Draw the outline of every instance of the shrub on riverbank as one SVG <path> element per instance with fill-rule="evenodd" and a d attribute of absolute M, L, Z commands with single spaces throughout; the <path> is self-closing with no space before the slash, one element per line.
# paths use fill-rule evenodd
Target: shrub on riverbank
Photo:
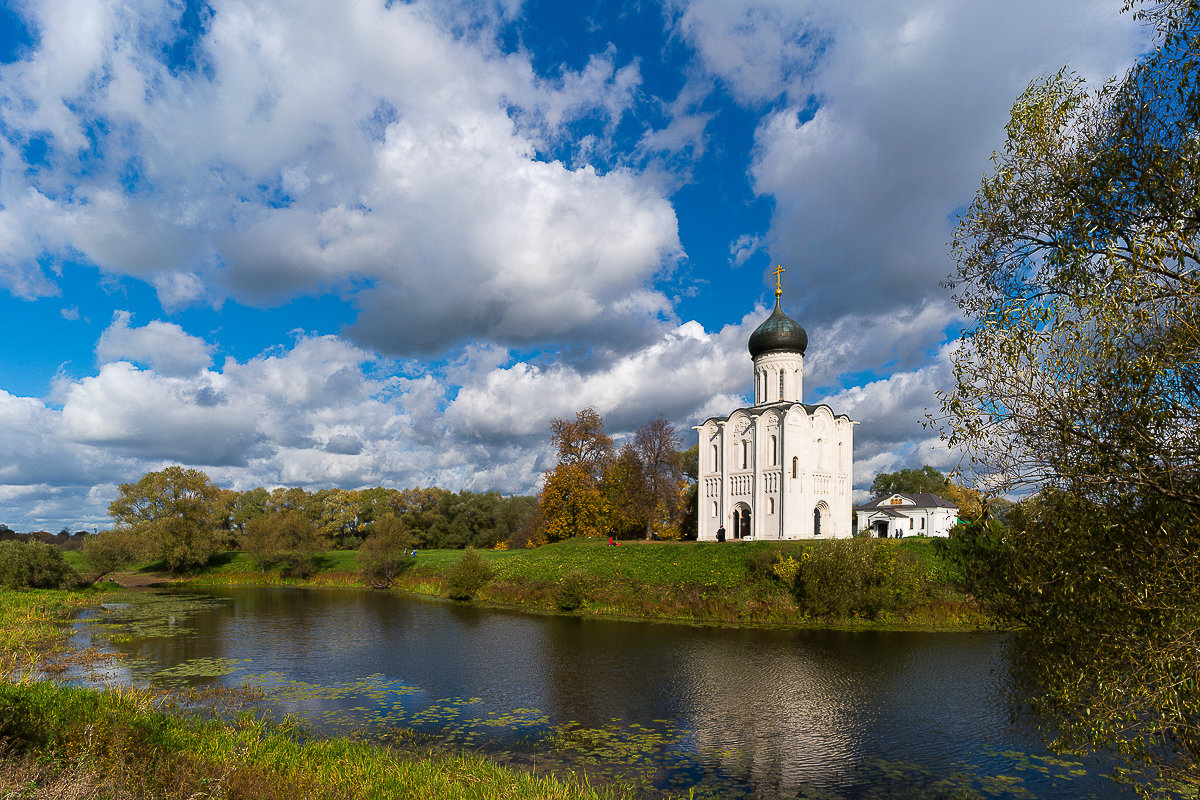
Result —
<path fill-rule="evenodd" d="M 377 521 L 372 532 L 361 545 L 357 553 L 356 562 L 362 574 L 374 584 L 390 586 L 398 574 L 411 566 L 413 559 L 411 555 L 414 543 L 414 537 L 394 515 L 386 514 Z"/>
<path fill-rule="evenodd" d="M 447 596 L 452 599 L 465 601 L 473 599 L 480 589 L 492 579 L 493 573 L 474 548 L 468 547 L 446 573 L 444 578 L 447 589 Z"/>
<path fill-rule="evenodd" d="M 13 541 L 1 541 L 0 546 L 0 588 L 11 589 L 37 588 L 42 589 L 62 588 L 77 585 L 81 581 L 78 573 L 66 563 L 60 548 L 38 541 L 23 542 Z"/>
<path fill-rule="evenodd" d="M 786 574 L 794 576 L 791 583 L 799 607 L 804 613 L 823 618 L 851 616 L 874 619 L 885 613 L 904 613 L 919 602 L 929 580 L 911 552 L 900 550 L 892 541 L 861 538 L 827 541 L 820 547 L 807 547 L 793 567 L 782 560 L 775 563 L 779 566 L 787 565 L 785 569 L 775 569 L 775 574 L 786 582 Z"/>

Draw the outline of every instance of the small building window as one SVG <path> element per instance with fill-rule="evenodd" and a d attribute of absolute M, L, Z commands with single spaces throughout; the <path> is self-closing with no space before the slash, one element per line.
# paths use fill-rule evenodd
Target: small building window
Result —
<path fill-rule="evenodd" d="M 781 370 L 778 375 L 778 379 L 779 399 L 783 401 L 784 393 L 784 372 L 785 371 Z"/>
<path fill-rule="evenodd" d="M 798 478 L 798 457 L 793 457 L 792 464 L 792 478 Z"/>
<path fill-rule="evenodd" d="M 718 513 L 718 505 L 715 500 L 712 504 L 712 517 L 717 517 Z"/>
<path fill-rule="evenodd" d="M 821 509 L 818 507 L 814 509 L 814 537 L 818 537 L 821 536 Z"/>
<path fill-rule="evenodd" d="M 750 444 L 748 440 L 744 440 L 742 443 L 742 465 L 741 463 L 742 470 L 748 468 L 749 454 Z"/>
<path fill-rule="evenodd" d="M 777 438 L 775 435 L 771 435 L 770 439 L 771 455 L 771 462 L 772 466 L 778 465 L 778 451 Z"/>
<path fill-rule="evenodd" d="M 768 514 L 775 514 L 775 498 L 771 496 L 768 500 Z"/>
<path fill-rule="evenodd" d="M 719 471 L 720 464 L 719 466 L 718 448 L 715 443 L 712 447 L 712 465 L 714 471 Z"/>

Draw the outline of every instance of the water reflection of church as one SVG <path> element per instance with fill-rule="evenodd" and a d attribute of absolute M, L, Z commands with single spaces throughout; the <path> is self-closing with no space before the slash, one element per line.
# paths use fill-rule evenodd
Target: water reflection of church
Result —
<path fill-rule="evenodd" d="M 836 415 L 827 404 L 810 405 L 801 402 L 804 357 L 807 345 L 807 332 L 782 310 L 778 268 L 775 310 L 751 335 L 747 344 L 753 362 L 754 406 L 737 409 L 726 417 L 713 417 L 698 426 L 699 450 L 698 539 L 714 540 L 723 525 L 730 539 L 785 539 L 850 537 L 853 422 L 844 414 Z"/>

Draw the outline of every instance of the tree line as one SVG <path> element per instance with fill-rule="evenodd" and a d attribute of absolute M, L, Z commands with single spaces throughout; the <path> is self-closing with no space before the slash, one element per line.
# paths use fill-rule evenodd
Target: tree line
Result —
<path fill-rule="evenodd" d="M 122 484 L 108 510 L 116 526 L 84 542 L 84 554 L 100 575 L 132 559 L 159 559 L 170 572 L 179 573 L 205 565 L 218 551 L 243 550 L 262 569 L 277 567 L 300 576 L 312 570 L 318 554 L 333 549 L 356 550 L 369 543 L 368 552 L 385 540 L 394 542 L 397 549 L 491 547 L 519 540 L 535 514 L 536 500 L 530 496 L 504 496 L 496 492 L 449 491 L 435 487 L 404 489 L 377 487 L 359 490 L 325 489 L 312 492 L 297 487 L 238 491 L 220 488 L 203 471 L 174 466 L 144 474 L 137 482 Z"/>
<path fill-rule="evenodd" d="M 274 569 L 300 577 L 314 571 L 321 553 L 334 549 L 357 550 L 371 573 L 387 584 L 402 561 L 396 557 L 413 549 L 450 549 L 536 546 L 574 536 L 679 538 L 695 532 L 695 494 L 686 476 L 695 474 L 695 448 L 681 453 L 679 435 L 662 416 L 643 425 L 619 450 L 605 432 L 601 416 L 589 407 L 570 420 L 552 419 L 551 437 L 559 462 L 547 475 L 539 497 L 504 496 L 496 492 L 451 491 L 435 488 L 306 489 L 295 487 L 238 491 L 219 487 L 201 470 L 175 466 L 146 473 L 137 481 L 120 485 L 108 511 L 116 527 L 95 536 L 84 537 L 83 552 L 91 574 L 97 578 L 133 560 L 158 560 L 169 572 L 180 573 L 204 566 L 218 552 L 241 549 L 261 570 Z"/>

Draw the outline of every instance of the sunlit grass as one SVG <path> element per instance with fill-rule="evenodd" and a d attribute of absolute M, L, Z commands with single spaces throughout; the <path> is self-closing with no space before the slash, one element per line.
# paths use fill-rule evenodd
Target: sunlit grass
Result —
<path fill-rule="evenodd" d="M 918 629 L 964 629 L 989 624 L 980 609 L 957 591 L 955 566 L 943 559 L 933 539 L 913 538 L 887 543 L 913 555 L 926 576 L 930 597 L 901 613 L 883 613 L 872 619 L 811 619 L 799 611 L 787 585 L 749 569 L 750 560 L 778 555 L 798 557 L 806 550 L 830 546 L 828 541 L 786 542 L 660 542 L 627 541 L 610 547 L 605 539 L 573 539 L 530 550 L 483 550 L 478 552 L 494 575 L 475 597 L 477 603 L 540 613 L 569 613 L 615 618 L 665 620 L 703 624 L 732 625 Z M 315 572 L 306 578 L 285 577 L 277 570 L 260 571 L 245 553 L 230 552 L 219 555 L 209 566 L 185 579 L 195 585 L 244 585 L 371 588 L 373 584 L 358 573 L 355 551 L 332 551 L 319 556 Z M 420 550 L 391 586 L 392 590 L 433 597 L 446 597 L 446 573 L 463 555 L 463 550 Z M 570 598 L 565 584 L 572 583 Z"/>
<path fill-rule="evenodd" d="M 482 756 L 466 753 L 409 753 L 349 738 L 313 739 L 293 719 L 274 724 L 246 712 L 229 722 L 200 719 L 180 712 L 166 713 L 158 709 L 158 695 L 136 690 L 101 692 L 38 683 L 22 685 L 0 684 L 0 735 L 17 749 L 76 772 L 107 776 L 106 785 L 135 797 L 176 798 L 209 797 L 298 798 L 464 798 L 553 798 L 589 800 L 630 796 L 627 787 L 589 785 L 585 778 L 536 774 L 503 766 Z"/>

